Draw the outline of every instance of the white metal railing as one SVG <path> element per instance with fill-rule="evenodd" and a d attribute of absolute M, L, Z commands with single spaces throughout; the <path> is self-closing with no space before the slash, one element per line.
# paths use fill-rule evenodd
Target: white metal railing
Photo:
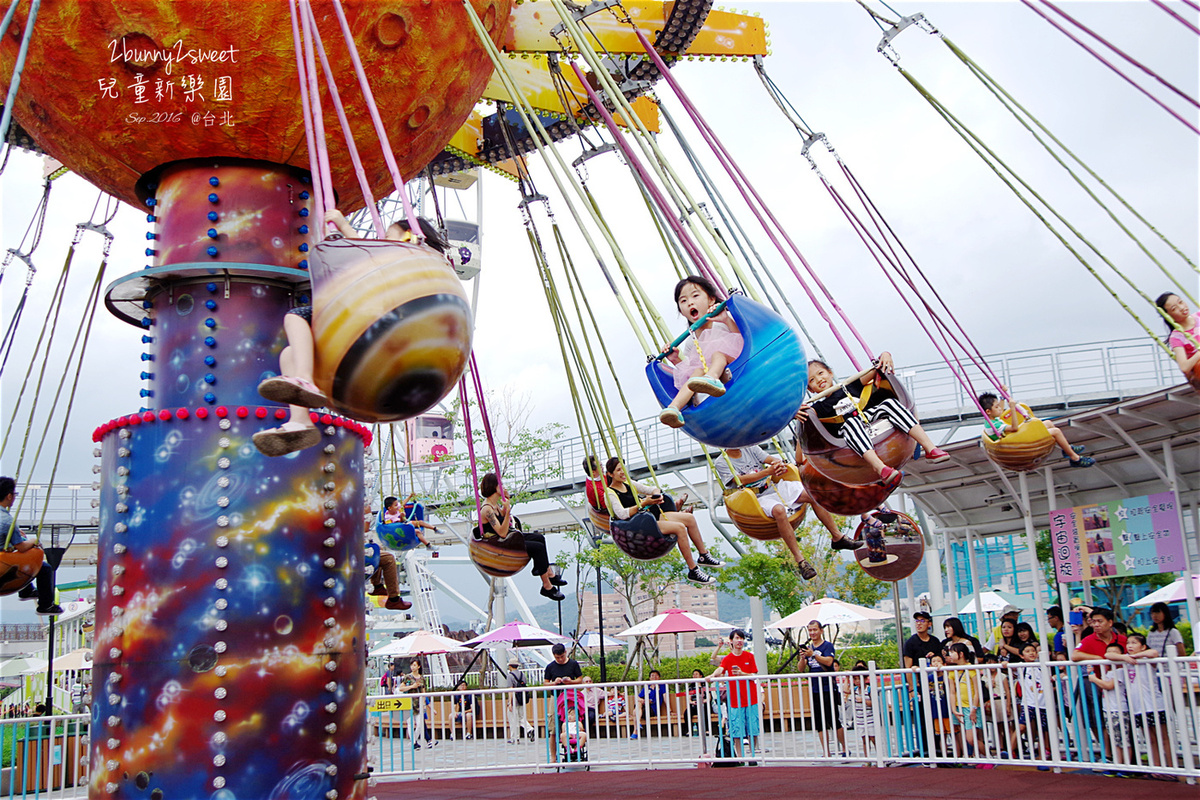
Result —
<path fill-rule="evenodd" d="M 65 716 L 21 718 L 0 720 L 0 760 L 5 766 L 0 772 L 0 798 L 34 798 L 50 800 L 88 797 L 89 740 L 87 715 L 82 714 Z"/>
<path fill-rule="evenodd" d="M 1200 658 L 1143 660 L 1136 666 L 1095 661 L 1078 664 L 1063 662 L 892 670 L 760 676 L 750 679 L 695 679 L 471 691 L 472 702 L 450 693 L 403 696 L 407 708 L 369 713 L 369 760 L 375 776 L 383 780 L 471 774 L 530 773 L 576 767 L 583 758 L 594 767 L 634 769 L 751 761 L 766 765 L 809 764 L 844 765 L 966 764 L 986 768 L 1000 763 L 1171 776 L 1193 783 L 1200 777 L 1197 731 L 1200 727 Z M 1110 707 L 1086 676 L 1098 669 L 1103 677 L 1115 670 L 1132 670 L 1138 677 L 1117 680 L 1118 692 L 1131 681 L 1148 680 L 1156 705 L 1145 707 L 1126 693 L 1124 713 Z M 758 737 L 732 735 L 744 712 L 728 699 L 741 693 L 738 683 L 753 680 L 759 700 L 751 715 L 759 730 Z M 576 705 L 587 740 L 570 744 L 561 714 Z M 658 708 L 645 700 L 646 694 L 663 699 Z"/>
<path fill-rule="evenodd" d="M 807 674 L 550 686 L 372 697 L 368 713 L 368 761 L 377 780 L 474 774 L 520 774 L 589 766 L 634 769 L 752 761 L 764 765 L 824 764 L 877 766 L 949 763 L 985 767 L 1001 764 L 1170 776 L 1193 783 L 1200 779 L 1200 657 L 1143 660 L 1134 664 L 1093 661 L 888 670 Z M 0 798 L 81 798 L 87 796 L 87 718 L 83 714 L 0 721 L 4 771 L 0 773 Z M 1112 691 L 1094 690 L 1089 674 L 1108 681 L 1116 673 Z M 579 727 L 564 726 L 564 717 L 573 707 Z M 751 682 L 757 703 L 745 709 Z M 736 730 L 744 719 L 758 731 Z"/>

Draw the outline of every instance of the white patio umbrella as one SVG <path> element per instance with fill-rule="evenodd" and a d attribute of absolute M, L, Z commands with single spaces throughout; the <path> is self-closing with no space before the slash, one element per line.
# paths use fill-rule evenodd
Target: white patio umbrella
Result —
<path fill-rule="evenodd" d="M 1184 579 L 1180 578 L 1167 585 L 1160 588 L 1140 599 L 1129 604 L 1132 607 L 1146 607 L 1158 602 L 1170 603 L 1185 602 L 1187 598 Z M 1192 596 L 1200 600 L 1200 575 L 1193 575 Z"/>
<path fill-rule="evenodd" d="M 590 648 L 599 647 L 602 641 L 605 647 L 627 647 L 629 643 L 612 637 L 594 632 L 585 632 L 577 641 L 578 646 L 584 648 Z"/>
<path fill-rule="evenodd" d="M 93 669 L 93 651 L 89 648 L 80 648 L 61 656 L 55 658 L 53 668 L 55 672 L 66 671 L 76 671 L 89 669 Z"/>
<path fill-rule="evenodd" d="M 40 672 L 44 672 L 48 664 L 45 659 L 29 656 L 22 656 L 8 659 L 0 664 L 0 677 L 11 677 Z"/>
<path fill-rule="evenodd" d="M 823 626 L 872 620 L 885 620 L 891 618 L 892 614 L 827 597 L 819 599 L 803 607 L 766 627 L 781 630 L 804 628 L 811 621 L 815 620 Z"/>
<path fill-rule="evenodd" d="M 414 657 L 424 655 L 468 652 L 472 650 L 459 641 L 435 634 L 427 630 L 421 630 L 409 634 L 402 638 L 388 643 L 369 653 L 371 657 Z"/>
<path fill-rule="evenodd" d="M 1000 612 L 1009 607 L 1022 608 L 1022 599 L 1014 595 L 998 590 L 989 590 L 979 592 L 980 607 L 983 613 L 995 613 Z M 964 602 L 957 614 L 971 614 L 976 612 L 976 603 L 973 595 L 964 599 Z"/>

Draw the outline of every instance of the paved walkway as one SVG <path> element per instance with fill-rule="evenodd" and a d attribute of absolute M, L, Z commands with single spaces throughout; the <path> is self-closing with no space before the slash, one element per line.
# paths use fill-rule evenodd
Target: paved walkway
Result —
<path fill-rule="evenodd" d="M 889 768 L 885 773 L 873 768 L 821 767 L 764 767 L 686 772 L 679 770 L 601 772 L 511 776 L 499 781 L 492 776 L 421 781 L 381 782 L 368 793 L 382 800 L 498 800 L 537 797 L 568 797 L 572 800 L 595 800 L 651 798 L 658 800 L 726 800 L 730 797 L 794 797 L 816 792 L 826 797 L 889 798 L 938 798 L 942 800 L 966 800 L 1052 797 L 1056 800 L 1126 800 L 1149 797 L 1159 800 L 1196 799 L 1198 788 L 1186 784 L 1074 774 L 1057 774 L 1017 768 L 990 770 L 959 769 Z"/>

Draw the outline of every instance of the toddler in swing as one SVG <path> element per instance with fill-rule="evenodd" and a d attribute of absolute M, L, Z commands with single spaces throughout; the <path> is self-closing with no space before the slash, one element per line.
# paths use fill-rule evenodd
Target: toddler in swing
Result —
<path fill-rule="evenodd" d="M 281 456 L 316 445 L 320 440 L 320 434 L 311 420 L 308 409 L 326 406 L 328 401 L 323 392 L 313 383 L 315 351 L 312 329 L 312 305 L 291 308 L 284 317 L 284 329 L 288 344 L 280 353 L 280 375 L 261 381 L 257 391 L 265 399 L 290 405 L 290 417 L 283 425 L 256 433 L 252 438 L 257 449 L 265 456 Z M 342 213 L 335 208 L 325 212 L 324 221 L 335 226 L 340 235 L 347 238 L 361 238 Z M 406 219 L 394 221 L 387 229 L 384 240 L 400 242 L 416 242 Z M 426 244 L 444 254 L 448 246 L 428 220 L 418 217 L 418 223 L 424 236 Z"/>
<path fill-rule="evenodd" d="M 893 397 L 877 400 L 875 395 L 869 398 L 865 408 L 859 411 L 857 402 L 867 386 L 875 382 L 880 373 L 890 373 L 895 370 L 891 354 L 885 351 L 881 353 L 873 368 L 859 379 L 836 389 L 826 396 L 801 406 L 801 413 L 813 408 L 822 423 L 836 436 L 843 438 L 848 446 L 873 468 L 884 484 L 892 488 L 899 485 L 904 473 L 883 463 L 876 452 L 867 426 L 880 419 L 887 419 L 897 430 L 904 431 L 921 445 L 930 463 L 938 463 L 948 459 L 949 455 L 934 444 L 912 413 Z M 808 390 L 814 394 L 822 393 L 836 386 L 836 379 L 829 366 L 820 360 L 810 360 L 808 364 Z"/>
<path fill-rule="evenodd" d="M 728 310 L 714 316 L 693 332 L 691 337 L 679 348 L 671 348 L 667 353 L 667 358 L 673 365 L 673 381 L 678 394 L 660 414 L 659 421 L 673 428 L 681 428 L 684 424 L 682 409 L 690 403 L 697 404 L 705 399 L 704 395 L 721 396 L 726 392 L 721 377 L 727 367 L 740 355 L 744 340 Z M 678 309 L 690 326 L 718 305 L 717 289 L 704 277 L 692 276 L 682 280 L 675 286 L 674 297 Z"/>
<path fill-rule="evenodd" d="M 991 441 L 999 441 L 1008 434 L 1018 432 L 1017 415 L 1009 415 L 1013 422 L 1003 419 L 1006 412 L 1005 403 L 991 392 L 979 395 L 978 401 L 985 414 L 985 433 Z M 1095 465 L 1095 459 L 1081 454 L 1085 447 L 1081 445 L 1072 446 L 1061 429 L 1049 422 L 1042 421 L 1046 428 L 1073 467 L 1087 468 Z M 1027 417 L 1033 417 L 1026 407 L 1022 407 L 1019 412 Z"/>

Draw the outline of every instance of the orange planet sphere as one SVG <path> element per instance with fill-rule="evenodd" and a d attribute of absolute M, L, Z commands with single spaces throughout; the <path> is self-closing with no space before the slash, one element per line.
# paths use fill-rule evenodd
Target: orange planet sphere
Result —
<path fill-rule="evenodd" d="M 141 175 L 166 162 L 193 157 L 239 157 L 309 167 L 289 4 L 279 0 L 46 0 L 42 1 L 14 109 L 14 116 L 41 148 L 105 191 L 136 204 L 135 182 Z M 402 176 L 409 180 L 435 156 L 467 118 L 494 69 L 460 2 L 443 0 L 344 0 L 343 6 Z M 393 190 L 332 2 L 317 0 L 311 4 L 350 124 L 376 198 Z M 361 195 L 318 60 L 317 65 L 334 186 L 347 209 L 361 205 Z M 22 3 L 0 47 L 0 82 L 6 92 L 30 5 Z M 471 0 L 494 42 L 502 42 L 507 29 L 512 0 Z"/>

